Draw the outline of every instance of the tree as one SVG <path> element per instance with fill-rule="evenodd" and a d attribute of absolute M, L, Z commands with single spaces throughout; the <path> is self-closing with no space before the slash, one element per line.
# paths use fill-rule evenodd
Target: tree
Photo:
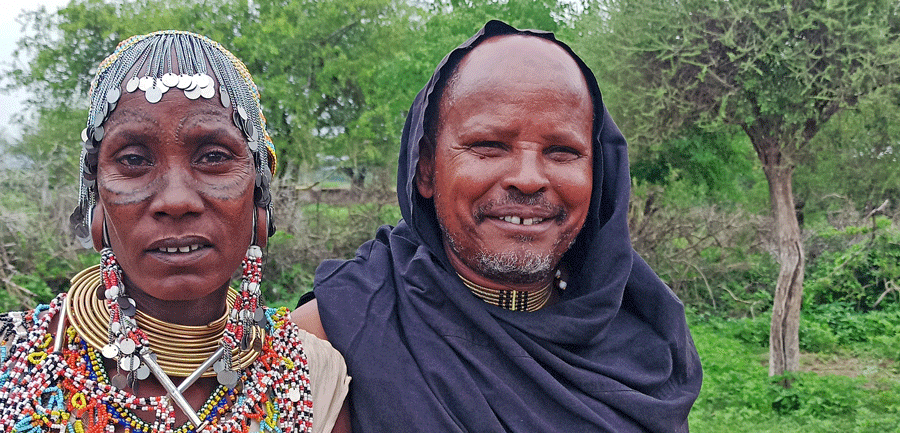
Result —
<path fill-rule="evenodd" d="M 770 204 L 775 223 L 774 242 L 780 269 L 775 291 L 770 336 L 770 376 L 799 369 L 799 319 L 804 273 L 804 249 L 795 210 L 792 176 L 799 156 L 830 118 L 872 92 L 900 78 L 900 4 L 891 0 L 796 0 L 788 2 L 767 0 L 598 0 L 593 16 L 581 22 L 584 48 L 594 52 L 594 59 L 606 80 L 616 86 L 631 131 L 641 140 L 661 142 L 691 123 L 713 131 L 731 124 L 741 128 L 753 145 L 769 185 Z"/>
<path fill-rule="evenodd" d="M 897 199 L 900 195 L 900 172 L 897 168 L 900 161 L 900 84 L 877 91 L 861 99 L 856 106 L 835 116 L 810 143 L 817 151 L 804 153 L 795 177 L 798 187 L 797 196 L 806 200 L 805 213 L 845 211 L 851 205 L 853 210 L 865 215 L 888 199 L 893 209 L 899 209 Z"/>

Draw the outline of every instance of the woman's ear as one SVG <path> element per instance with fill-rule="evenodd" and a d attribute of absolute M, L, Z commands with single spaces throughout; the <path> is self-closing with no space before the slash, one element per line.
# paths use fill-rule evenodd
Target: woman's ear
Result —
<path fill-rule="evenodd" d="M 417 164 L 416 175 L 416 186 L 421 196 L 425 198 L 432 198 L 434 194 L 434 160 L 433 151 L 430 150 L 428 141 L 423 138 L 420 148 L 420 156 Z"/>
<path fill-rule="evenodd" d="M 97 202 L 92 209 L 91 228 L 91 236 L 95 250 L 99 252 L 103 249 L 103 240 L 104 212 L 101 203 Z"/>
<path fill-rule="evenodd" d="M 256 216 L 256 244 L 261 248 L 266 248 L 269 232 L 268 228 L 269 224 L 269 212 L 264 208 L 258 207 L 254 205 L 254 208 L 257 213 Z"/>

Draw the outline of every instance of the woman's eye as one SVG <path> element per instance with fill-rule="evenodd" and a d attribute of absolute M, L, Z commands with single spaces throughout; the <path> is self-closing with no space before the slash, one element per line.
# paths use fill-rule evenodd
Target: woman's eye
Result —
<path fill-rule="evenodd" d="M 200 163 L 215 164 L 221 163 L 231 159 L 230 155 L 229 155 L 222 151 L 212 151 L 206 153 L 202 155 L 199 161 Z"/>
<path fill-rule="evenodd" d="M 132 167 L 147 166 L 151 165 L 149 160 L 143 156 L 135 154 L 126 154 L 128 155 L 121 156 L 118 160 L 120 163 L 126 166 Z"/>

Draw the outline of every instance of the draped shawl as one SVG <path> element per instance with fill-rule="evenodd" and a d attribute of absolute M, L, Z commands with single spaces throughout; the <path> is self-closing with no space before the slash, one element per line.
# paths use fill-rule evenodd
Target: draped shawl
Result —
<path fill-rule="evenodd" d="M 396 187 L 403 219 L 394 227 L 379 227 L 374 239 L 361 245 L 354 260 L 326 260 L 316 271 L 314 289 L 322 324 L 332 344 L 345 356 L 351 377 L 351 410 L 354 432 L 667 432 L 688 432 L 687 415 L 700 390 L 702 374 L 698 356 L 685 322 L 683 305 L 631 247 L 627 223 L 630 181 L 625 140 L 605 109 L 594 75 L 573 52 L 550 33 L 518 30 L 498 21 L 493 21 L 443 59 L 425 88 L 415 97 L 403 130 Z M 432 200 L 421 197 L 414 182 L 426 116 L 436 114 L 435 84 L 446 77 L 461 57 L 486 38 L 507 34 L 526 34 L 556 42 L 576 60 L 591 91 L 594 107 L 593 188 L 589 214 L 577 240 L 562 259 L 569 271 L 568 286 L 558 303 L 530 313 L 505 310 L 477 299 L 461 282 L 445 254 Z"/>

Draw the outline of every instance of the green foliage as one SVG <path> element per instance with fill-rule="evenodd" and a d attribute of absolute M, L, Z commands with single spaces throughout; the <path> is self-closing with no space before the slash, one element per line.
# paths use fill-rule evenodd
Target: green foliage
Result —
<path fill-rule="evenodd" d="M 900 333 L 900 310 L 882 311 L 873 311 L 862 314 L 854 310 L 850 304 L 838 302 L 814 307 L 806 311 L 801 321 L 801 328 L 811 327 L 812 332 L 806 334 L 808 340 L 803 342 L 804 333 L 801 329 L 801 347 L 813 352 L 828 352 L 839 346 L 856 353 L 865 354 L 891 360 L 900 361 L 900 341 L 894 337 Z"/>
<path fill-rule="evenodd" d="M 763 235 L 768 229 L 769 221 L 749 210 L 765 207 L 765 191 L 745 192 L 738 203 L 713 199 L 716 195 L 707 190 L 705 185 L 698 185 L 689 180 L 677 179 L 677 173 L 671 173 L 661 185 L 635 181 L 632 186 L 632 198 L 629 211 L 629 224 L 633 246 L 669 286 L 686 302 L 704 311 L 713 311 L 726 316 L 754 316 L 768 310 L 771 304 L 776 264 L 770 253 L 766 250 Z M 765 186 L 760 178 L 753 185 Z"/>
<path fill-rule="evenodd" d="M 360 245 L 371 238 L 378 227 L 385 224 L 395 225 L 400 218 L 399 207 L 371 191 L 311 191 L 311 197 L 297 195 L 296 181 L 287 172 L 284 177 L 277 179 L 273 185 L 273 199 L 279 206 L 276 210 L 276 224 L 279 230 L 268 242 L 263 279 L 264 296 L 268 304 L 272 305 L 293 307 L 302 294 L 312 289 L 314 271 L 323 260 L 337 258 L 351 259 Z M 365 197 L 370 201 L 361 201 L 359 197 Z"/>
<path fill-rule="evenodd" d="M 75 187 L 59 190 L 50 185 L 51 169 L 55 171 L 60 161 L 49 158 L 42 161 L 32 161 L 27 168 L 0 170 L 0 189 L 3 193 L 0 197 L 0 289 L 0 306 L 3 310 L 32 308 L 37 302 L 47 302 L 50 297 L 67 289 L 69 277 L 82 268 L 86 256 L 71 236 L 68 225 L 68 215 L 74 207 Z"/>
<path fill-rule="evenodd" d="M 736 133 L 721 132 L 717 133 L 705 131 L 696 127 L 686 129 L 680 134 L 658 146 L 640 146 L 630 155 L 632 177 L 639 181 L 644 181 L 659 185 L 669 184 L 674 179 L 684 180 L 688 184 L 697 187 L 697 191 L 692 191 L 692 199 L 696 202 L 698 196 L 711 201 L 725 201 L 733 203 L 747 203 L 746 188 L 763 180 L 760 172 L 754 171 L 756 163 L 753 153 L 752 147 L 745 137 Z"/>
<path fill-rule="evenodd" d="M 133 35 L 168 29 L 189 30 L 204 34 L 228 46 L 242 22 L 249 21 L 250 11 L 246 0 L 217 1 L 203 0 L 129 0 L 118 2 L 108 2 L 100 0 L 73 0 L 56 14 L 43 8 L 23 12 L 18 19 L 29 32 L 20 39 L 16 53 L 17 62 L 7 71 L 16 86 L 28 87 L 32 94 L 28 104 L 35 108 L 56 109 L 87 108 L 85 96 L 97 64 L 111 52 L 120 41 Z M 76 137 L 80 128 L 71 135 Z"/>
<path fill-rule="evenodd" d="M 805 200 L 807 213 L 813 212 L 821 214 L 840 212 L 849 202 L 855 210 L 864 214 L 877 207 L 887 199 L 893 199 L 892 208 L 897 209 L 896 197 L 900 197 L 900 170 L 896 169 L 900 161 L 900 89 L 895 85 L 874 93 L 864 98 L 852 109 L 845 110 L 829 122 L 810 145 L 816 150 L 802 153 L 798 158 L 800 163 L 795 178 L 797 195 Z"/>
<path fill-rule="evenodd" d="M 767 373 L 765 346 L 757 341 L 747 342 L 744 337 L 748 328 L 758 328 L 757 319 L 724 320 L 713 317 L 702 318 L 689 315 L 692 333 L 704 367 L 704 386 L 690 416 L 691 432 L 844 432 L 896 431 L 900 426 L 900 385 L 892 375 L 880 375 L 851 377 L 837 374 L 823 375 L 807 372 L 772 378 Z M 881 334 L 882 337 L 894 338 L 895 334 Z M 866 357 L 867 361 L 877 365 L 877 360 Z"/>
<path fill-rule="evenodd" d="M 576 27 L 586 34 L 580 45 L 593 54 L 592 62 L 606 79 L 627 91 L 631 97 L 623 100 L 626 117 L 640 120 L 632 123 L 640 137 L 652 141 L 666 138 L 666 132 L 677 132 L 684 124 L 696 122 L 712 126 L 724 124 L 741 125 L 751 138 L 757 133 L 779 141 L 756 146 L 777 146 L 788 153 L 807 142 L 829 118 L 845 106 L 853 105 L 858 97 L 893 81 L 900 71 L 895 65 L 900 54 L 898 4 L 885 1 L 858 2 L 849 0 L 782 3 L 765 0 L 745 0 L 722 2 L 703 0 L 672 2 L 653 0 L 611 0 L 596 2 L 599 6 Z"/>
<path fill-rule="evenodd" d="M 822 252 L 813 262 L 810 267 L 810 278 L 806 288 L 804 303 L 807 308 L 825 304 L 842 303 L 851 305 L 858 311 L 867 311 L 877 307 L 897 309 L 900 305 L 900 289 L 897 285 L 900 280 L 900 232 L 889 226 L 890 220 L 880 218 L 882 227 L 874 233 L 872 227 L 848 226 L 841 230 L 829 230 L 820 232 L 819 237 L 846 245 L 845 249 L 841 249 Z M 855 239 L 857 243 L 850 243 Z"/>

